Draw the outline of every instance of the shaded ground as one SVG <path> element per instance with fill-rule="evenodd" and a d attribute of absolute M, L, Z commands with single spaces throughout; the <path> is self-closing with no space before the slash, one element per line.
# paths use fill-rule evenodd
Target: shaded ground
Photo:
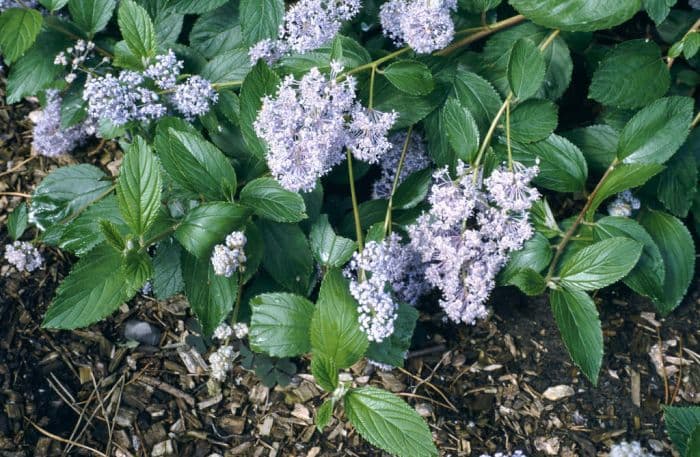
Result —
<path fill-rule="evenodd" d="M 174 455 L 181 456 L 378 456 L 383 454 L 368 447 L 351 429 L 335 418 L 322 435 L 314 429 L 313 418 L 321 393 L 308 374 L 307 360 L 296 361 L 299 373 L 288 387 L 267 388 L 250 372 L 236 365 L 232 382 L 217 396 L 208 392 L 204 362 L 190 344 L 196 342 L 182 299 L 160 302 L 140 295 L 106 322 L 78 332 L 47 332 L 38 326 L 59 279 L 66 274 L 70 261 L 54 250 L 44 248 L 48 269 L 35 274 L 22 276 L 4 266 L 0 268 L 0 402 L 0 457 L 109 454 L 128 456 Z M 675 397 L 678 403 L 700 402 L 699 313 L 700 294 L 696 283 L 685 304 L 657 327 L 649 303 L 629 298 L 626 290 L 607 292 L 598 297 L 605 333 L 606 355 L 598 387 L 592 387 L 569 361 L 545 301 L 528 301 L 508 290 L 494 297 L 494 316 L 474 327 L 443 325 L 438 316 L 421 321 L 405 370 L 381 373 L 361 362 L 345 375 L 358 384 L 379 384 L 404 396 L 427 419 L 444 456 L 478 456 L 482 452 L 521 449 L 529 455 L 603 456 L 613 441 L 637 439 L 660 456 L 671 455 L 660 417 L 660 406 Z M 0 106 L 0 224 L 4 224 L 8 211 L 24 198 L 6 192 L 28 193 L 58 162 L 30 156 L 28 105 Z M 137 318 L 152 323 L 163 332 L 157 346 L 128 346 L 123 336 L 124 321 Z M 112 145 L 89 144 L 74 160 L 113 169 L 119 154 Z M 648 352 L 661 341 L 676 343 L 665 351 L 665 366 L 656 371 Z M 559 400 L 546 399 L 543 392 L 554 389 L 571 395 Z M 0 232 L 0 245 L 8 242 L 4 227 Z M 67 450 L 66 440 L 78 443 Z M 677 370 L 683 364 L 679 385 Z"/>

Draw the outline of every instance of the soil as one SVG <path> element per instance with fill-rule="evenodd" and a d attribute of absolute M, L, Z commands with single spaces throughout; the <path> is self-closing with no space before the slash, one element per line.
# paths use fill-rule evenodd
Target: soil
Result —
<path fill-rule="evenodd" d="M 140 295 L 105 322 L 75 332 L 43 330 L 39 324 L 60 279 L 66 275 L 73 259 L 52 248 L 41 247 L 48 268 L 33 274 L 21 275 L 4 265 L 0 270 L 0 380 L 0 457 L 79 455 L 142 456 L 385 456 L 368 445 L 337 417 L 322 434 L 315 430 L 312 419 L 323 398 L 309 373 L 308 360 L 295 360 L 298 372 L 289 386 L 269 388 L 237 363 L 232 378 L 219 393 L 208 391 L 205 362 L 196 350 L 204 342 L 195 335 L 182 297 L 162 302 Z M 522 450 L 528 455 L 604 456 L 613 442 L 636 440 L 659 456 L 673 455 L 662 425 L 662 405 L 700 403 L 700 309 L 700 287 L 696 280 L 683 305 L 665 320 L 655 316 L 651 304 L 622 289 L 608 290 L 596 297 L 604 327 L 606 353 L 597 388 L 571 364 L 545 300 L 528 300 L 508 289 L 493 297 L 493 317 L 471 328 L 443 323 L 439 314 L 424 313 L 404 370 L 381 372 L 361 361 L 345 375 L 355 383 L 380 385 L 401 395 L 425 417 L 444 456 L 478 456 L 485 452 Z M 112 171 L 121 156 L 115 144 L 90 143 L 72 157 L 53 160 L 32 156 L 29 114 L 35 106 L 29 102 L 0 108 L 0 246 L 10 241 L 3 226 L 9 210 L 19 204 L 54 166 L 87 161 Z M 157 346 L 129 345 L 123 335 L 124 323 L 132 318 L 149 322 L 162 332 Z M 661 342 L 663 362 L 657 371 L 649 352 Z M 566 394 L 561 400 L 551 396 L 552 391 Z"/>

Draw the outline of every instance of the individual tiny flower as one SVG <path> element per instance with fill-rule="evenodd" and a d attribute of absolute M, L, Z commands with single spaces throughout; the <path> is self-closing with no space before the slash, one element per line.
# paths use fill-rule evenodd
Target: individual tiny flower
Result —
<path fill-rule="evenodd" d="M 621 441 L 623 442 L 611 446 L 610 453 L 607 455 L 610 457 L 656 457 L 652 454 L 647 452 L 642 447 L 639 442 L 635 441 L 628 443 L 625 441 Z"/>
<path fill-rule="evenodd" d="M 44 259 L 36 247 L 32 246 L 29 242 L 20 241 L 16 241 L 11 244 L 6 244 L 5 249 L 4 257 L 9 264 L 14 266 L 19 272 L 25 271 L 30 273 L 38 269 L 43 268 Z"/>
<path fill-rule="evenodd" d="M 233 329 L 229 325 L 225 323 L 221 323 L 214 331 L 213 338 L 220 340 L 225 340 L 233 335 Z"/>
<path fill-rule="evenodd" d="M 189 77 L 186 82 L 175 86 L 175 92 L 172 97 L 175 108 L 187 118 L 192 119 L 197 116 L 205 114 L 210 110 L 211 105 L 215 104 L 218 100 L 218 94 L 214 89 L 209 81 L 197 75 Z"/>
<path fill-rule="evenodd" d="M 349 134 L 347 146 L 357 159 L 372 164 L 376 163 L 392 146 L 386 136 L 389 130 L 398 118 L 398 114 L 394 111 L 386 113 L 372 109 L 367 109 L 357 103 L 351 113 L 351 120 L 348 126 Z"/>
<path fill-rule="evenodd" d="M 147 67 L 144 73 L 145 76 L 153 80 L 156 85 L 161 89 L 166 90 L 173 88 L 176 84 L 177 78 L 182 70 L 184 65 L 182 61 L 178 60 L 175 54 L 171 49 L 165 54 L 159 55 L 155 57 L 155 63 L 153 63 Z"/>
<path fill-rule="evenodd" d="M 235 231 L 227 236 L 224 244 L 219 244 L 215 246 L 211 259 L 212 266 L 216 275 L 231 277 L 236 271 L 241 272 L 245 271 L 246 256 L 244 250 L 247 240 L 243 232 Z"/>
<path fill-rule="evenodd" d="M 61 98 L 58 91 L 54 89 L 50 89 L 46 91 L 46 103 L 42 111 L 39 119 L 33 129 L 33 139 L 32 146 L 39 154 L 49 157 L 54 157 L 71 152 L 76 147 L 83 143 L 89 135 L 88 123 L 83 123 L 65 129 L 61 128 Z"/>
<path fill-rule="evenodd" d="M 234 335 L 235 335 L 237 339 L 241 339 L 245 338 L 248 334 L 249 332 L 249 328 L 247 324 L 243 322 L 238 322 L 234 324 L 233 329 Z"/>
<path fill-rule="evenodd" d="M 617 195 L 615 199 L 608 205 L 608 212 L 610 216 L 627 217 L 632 216 L 633 212 L 639 210 L 641 206 L 640 200 L 633 196 L 630 190 L 625 190 Z"/>
<path fill-rule="evenodd" d="M 221 346 L 209 356 L 210 370 L 210 376 L 214 379 L 221 382 L 226 381 L 227 372 L 231 370 L 234 357 L 234 352 L 232 346 Z"/>
<path fill-rule="evenodd" d="M 406 44 L 418 53 L 429 53 L 444 48 L 451 42 L 454 35 L 454 24 L 450 15 L 452 11 L 456 10 L 456 0 L 392 0 L 382 5 L 380 12 L 380 19 L 385 35 L 394 41 L 396 45 Z"/>
<path fill-rule="evenodd" d="M 406 144 L 407 133 L 405 131 L 394 134 L 388 138 L 391 145 L 389 149 L 379 160 L 379 164 L 381 168 L 381 175 L 373 185 L 373 199 L 389 198 L 399 165 L 404 146 L 408 147 L 407 148 L 399 176 L 398 184 L 402 183 L 409 175 L 420 170 L 424 169 L 430 165 L 431 161 L 427 154 L 422 138 L 417 132 L 413 131 L 407 145 Z"/>

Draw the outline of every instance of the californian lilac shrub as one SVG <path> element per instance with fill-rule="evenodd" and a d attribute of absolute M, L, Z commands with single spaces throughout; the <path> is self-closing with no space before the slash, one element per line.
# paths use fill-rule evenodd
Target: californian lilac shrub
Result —
<path fill-rule="evenodd" d="M 30 243 L 22 241 L 16 241 L 11 244 L 5 244 L 5 250 L 4 257 L 6 261 L 20 272 L 26 272 L 30 273 L 38 269 L 42 269 L 44 264 L 44 259 L 36 247 L 35 247 Z"/>
<path fill-rule="evenodd" d="M 33 140 L 32 145 L 39 154 L 49 157 L 53 157 L 71 152 L 76 147 L 83 143 L 90 135 L 94 133 L 94 127 L 89 120 L 65 129 L 61 127 L 61 104 L 62 100 L 57 90 L 46 90 L 46 103 L 41 113 L 41 116 L 34 127 L 33 132 Z"/>
<path fill-rule="evenodd" d="M 408 45 L 418 53 L 429 53 L 444 48 L 452 41 L 455 31 L 451 15 L 457 8 L 457 0 L 391 0 L 382 5 L 380 12 L 380 18 L 384 34 L 393 41 L 396 46 Z"/>

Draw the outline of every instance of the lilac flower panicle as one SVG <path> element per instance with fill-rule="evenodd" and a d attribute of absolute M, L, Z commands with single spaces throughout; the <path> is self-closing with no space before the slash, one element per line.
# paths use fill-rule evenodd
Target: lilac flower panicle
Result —
<path fill-rule="evenodd" d="M 407 136 L 407 132 L 399 132 L 389 137 L 389 142 L 391 145 L 387 152 L 379 158 L 379 162 L 381 169 L 381 175 L 373 185 L 373 199 L 387 198 L 390 196 L 401 156 Z M 405 180 L 410 174 L 426 168 L 431 164 L 421 136 L 416 131 L 413 131 L 409 140 L 404 160 L 399 177 L 399 184 Z"/>
<path fill-rule="evenodd" d="M 35 8 L 39 5 L 37 0 L 25 0 L 21 3 L 15 0 L 0 0 L 0 12 L 4 11 L 11 8 Z"/>
<path fill-rule="evenodd" d="M 247 259 L 244 250 L 247 240 L 243 232 L 238 231 L 234 231 L 226 237 L 224 244 L 219 244 L 215 246 L 211 257 L 211 261 L 215 274 L 220 276 L 231 277 L 237 271 L 241 273 L 245 271 L 245 264 Z"/>
<path fill-rule="evenodd" d="M 209 111 L 211 105 L 215 104 L 218 100 L 218 94 L 214 89 L 209 81 L 197 75 L 189 77 L 186 82 L 175 86 L 175 92 L 172 97 L 175 108 L 187 118 L 192 119 L 197 116 L 205 114 Z"/>
<path fill-rule="evenodd" d="M 355 105 L 351 114 L 352 118 L 349 124 L 349 136 L 347 146 L 358 160 L 366 161 L 371 164 L 377 163 L 380 157 L 391 148 L 392 145 L 386 137 L 387 133 L 398 117 L 398 114 L 394 111 L 387 113 L 365 108 L 359 103 Z"/>
<path fill-rule="evenodd" d="M 273 65 L 283 56 L 286 50 L 282 41 L 272 40 L 268 38 L 260 41 L 249 49 L 249 56 L 251 63 L 255 64 L 258 60 L 263 59 L 269 66 Z"/>
<path fill-rule="evenodd" d="M 135 120 L 144 122 L 162 117 L 167 111 L 166 107 L 160 103 L 160 99 L 158 94 L 142 86 L 144 78 L 141 74 L 131 71 L 122 71 L 117 78 L 110 74 L 96 77 L 89 76 L 84 89 L 83 97 L 88 103 L 88 114 L 93 119 L 107 119 L 115 125 L 119 126 Z"/>
<path fill-rule="evenodd" d="M 641 202 L 638 198 L 634 197 L 630 190 L 625 190 L 617 195 L 615 199 L 607 206 L 609 216 L 628 217 L 632 216 L 633 212 L 639 210 L 641 206 Z"/>
<path fill-rule="evenodd" d="M 520 164 L 516 163 L 513 170 L 509 170 L 507 167 L 503 166 L 493 171 L 491 175 L 485 180 L 485 184 L 489 192 L 489 197 L 494 204 L 505 210 L 520 212 L 528 210 L 532 205 L 536 201 L 541 197 L 536 188 L 530 186 L 529 184 L 539 172 L 538 166 L 527 168 Z"/>
<path fill-rule="evenodd" d="M 454 24 L 450 15 L 452 11 L 456 10 L 456 0 L 392 0 L 382 5 L 380 9 L 380 19 L 385 35 L 393 41 L 398 46 L 406 44 L 418 53 L 429 53 L 444 48 L 452 41 L 454 34 Z"/>
<path fill-rule="evenodd" d="M 43 269 L 44 260 L 37 248 L 33 246 L 28 242 L 20 241 L 16 241 L 11 244 L 6 244 L 5 249 L 4 257 L 9 264 L 14 266 L 17 270 L 21 272 L 25 271 L 30 273 L 38 269 Z"/>
<path fill-rule="evenodd" d="M 61 129 L 61 98 L 58 91 L 54 89 L 50 89 L 46 91 L 46 102 L 40 118 L 34 127 L 33 132 L 33 140 L 32 145 L 39 154 L 49 157 L 53 157 L 70 152 L 86 140 L 93 128 L 89 122 L 84 123 L 65 129 Z"/>
<path fill-rule="evenodd" d="M 166 90 L 172 89 L 176 85 L 178 77 L 184 66 L 183 61 L 178 60 L 176 55 L 171 49 L 165 54 L 159 55 L 155 57 L 155 62 L 148 66 L 144 72 L 145 76 L 153 80 L 156 85 L 161 89 Z"/>

